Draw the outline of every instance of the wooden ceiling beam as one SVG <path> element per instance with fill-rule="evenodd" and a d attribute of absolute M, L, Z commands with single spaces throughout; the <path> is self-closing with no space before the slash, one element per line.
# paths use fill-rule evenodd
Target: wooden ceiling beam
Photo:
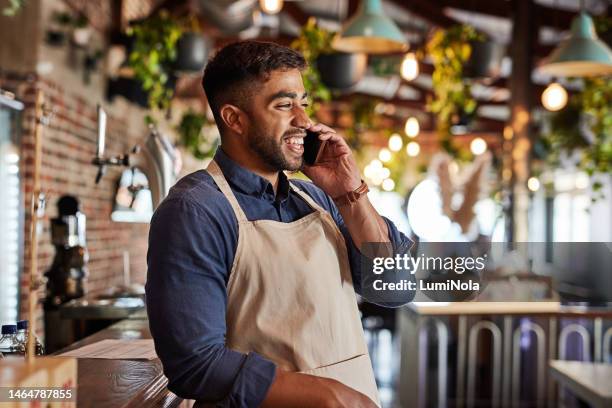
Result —
<path fill-rule="evenodd" d="M 305 13 L 297 3 L 293 2 L 285 2 L 282 11 L 290 16 L 295 22 L 301 26 L 305 25 L 308 20 L 310 16 Z"/>
<path fill-rule="evenodd" d="M 391 0 L 391 2 L 412 14 L 418 15 L 419 17 L 433 25 L 445 28 L 449 27 L 458 23 L 457 21 L 445 15 L 441 9 L 437 5 L 433 4 L 428 0 L 412 0 L 408 1 L 404 0 Z"/>
<path fill-rule="evenodd" d="M 515 10 L 510 1 L 472 0 L 431 0 L 435 4 L 440 8 L 451 8 L 503 18 L 511 18 Z M 564 30 L 569 29 L 572 20 L 577 13 L 570 11 L 535 3 L 534 6 L 536 14 L 539 18 L 540 26 L 544 26 L 556 28 Z"/>

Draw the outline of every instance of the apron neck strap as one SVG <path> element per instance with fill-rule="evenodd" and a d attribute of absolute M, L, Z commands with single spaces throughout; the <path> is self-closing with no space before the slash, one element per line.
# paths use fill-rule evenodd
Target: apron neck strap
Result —
<path fill-rule="evenodd" d="M 205 170 L 210 174 L 217 185 L 229 202 L 237 218 L 239 223 L 247 222 L 248 220 L 242 209 L 239 204 L 235 196 L 217 163 L 213 159 Z"/>
<path fill-rule="evenodd" d="M 293 184 L 293 183 L 289 182 L 292 189 L 295 192 L 315 210 L 321 212 L 325 212 L 325 210 L 321 207 L 306 193 Z"/>

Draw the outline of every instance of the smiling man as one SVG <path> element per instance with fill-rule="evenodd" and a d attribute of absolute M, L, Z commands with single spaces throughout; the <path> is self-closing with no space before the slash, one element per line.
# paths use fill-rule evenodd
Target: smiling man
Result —
<path fill-rule="evenodd" d="M 328 126 L 313 123 L 305 113 L 308 102 L 301 75 L 306 64 L 300 53 L 273 43 L 246 41 L 225 46 L 207 65 L 202 83 L 221 135 L 221 145 L 207 169 L 190 174 L 179 181 L 153 215 L 150 228 L 146 293 L 151 332 L 171 390 L 180 396 L 216 406 L 233 407 L 375 407 L 380 405 L 354 293 L 360 291 L 360 245 L 365 242 L 391 242 L 394 248 L 406 248 L 410 241 L 389 221 L 378 214 L 369 201 L 354 158 L 344 139 Z M 319 162 L 313 166 L 303 165 L 303 142 L 307 129 L 318 132 L 327 143 Z M 302 170 L 313 182 L 289 180 L 283 171 Z"/>

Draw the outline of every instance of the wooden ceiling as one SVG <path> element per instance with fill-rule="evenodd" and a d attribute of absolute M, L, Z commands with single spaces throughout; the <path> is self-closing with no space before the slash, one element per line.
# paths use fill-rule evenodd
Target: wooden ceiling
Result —
<path fill-rule="evenodd" d="M 527 0 L 383 0 L 387 6 L 402 10 L 411 17 L 422 20 L 427 29 L 418 34 L 425 38 L 432 29 L 438 27 L 446 27 L 461 23 L 453 11 L 462 11 L 479 18 L 504 19 L 511 23 L 515 11 L 514 2 Z M 576 10 L 555 6 L 559 3 L 575 2 L 577 6 L 580 0 L 539 0 L 533 4 L 535 17 L 536 30 L 543 28 L 559 31 L 568 29 L 572 19 L 576 14 Z M 111 30 L 119 30 L 125 27 L 126 21 L 123 11 L 132 2 L 149 2 L 150 13 L 154 13 L 161 9 L 166 9 L 177 15 L 198 11 L 197 0 L 111 0 L 114 19 Z M 385 102 L 393 104 L 400 108 L 406 108 L 425 112 L 425 104 L 428 96 L 432 94 L 431 87 L 425 86 L 416 81 L 408 82 L 402 80 L 394 95 L 386 98 Z M 505 95 L 504 97 L 478 98 L 479 106 L 508 106 L 510 93 L 507 77 L 499 77 L 486 84 L 492 95 Z M 285 1 L 282 13 L 300 27 L 312 16 L 306 11 L 313 2 Z M 200 77 L 181 78 L 177 87 L 177 97 L 205 99 L 199 83 Z M 206 20 L 206 16 L 200 16 L 207 35 L 214 39 L 215 48 L 237 40 L 237 36 L 224 35 Z M 479 115 L 479 127 L 485 131 L 501 133 L 506 122 L 505 118 L 496 118 Z M 536 43 L 532 44 L 521 44 L 517 46 L 529 47 L 536 63 L 550 53 L 555 44 Z M 295 38 L 295 33 L 282 32 L 273 37 L 258 38 L 288 44 Z M 346 6 L 345 14 L 350 16 L 358 10 L 359 0 L 335 0 Z M 400 86 L 411 87 L 419 96 L 415 99 L 404 99 L 399 96 Z M 532 99 L 537 102 L 546 83 L 532 85 Z M 420 62 L 421 76 L 430 77 L 433 70 L 432 66 L 426 62 Z M 606 0 L 586 0 L 587 9 L 597 6 L 600 10 Z M 513 55 L 511 47 L 518 44 L 511 44 L 506 55 Z M 345 102 L 352 96 L 343 96 L 339 102 Z M 607 8 L 608 15 L 612 10 L 612 1 Z"/>

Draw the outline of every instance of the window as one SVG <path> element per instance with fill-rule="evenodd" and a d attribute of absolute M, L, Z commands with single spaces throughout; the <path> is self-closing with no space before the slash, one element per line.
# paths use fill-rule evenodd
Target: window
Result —
<path fill-rule="evenodd" d="M 20 170 L 19 139 L 19 112 L 24 108 L 21 103 L 7 97 L 0 90 L 0 188 L 2 192 L 0 196 L 0 225 L 2 229 L 0 236 L 0 324 L 16 323 L 18 315 L 19 283 L 19 274 L 22 264 L 23 238 L 23 220 L 24 212 L 22 206 Z"/>

